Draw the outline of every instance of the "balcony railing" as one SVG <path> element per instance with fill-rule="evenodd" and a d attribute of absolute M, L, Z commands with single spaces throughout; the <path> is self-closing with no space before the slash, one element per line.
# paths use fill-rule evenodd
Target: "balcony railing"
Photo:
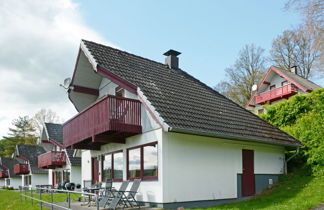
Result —
<path fill-rule="evenodd" d="M 49 152 L 42 154 L 38 156 L 38 166 L 39 168 L 48 169 L 53 169 L 57 167 L 60 167 L 66 164 L 66 157 L 65 152 L 59 151 L 49 151 Z"/>
<path fill-rule="evenodd" d="M 8 178 L 9 176 L 8 171 L 0 171 L 0 179 L 4 178 Z"/>
<path fill-rule="evenodd" d="M 259 94 L 260 95 L 256 95 L 256 104 L 263 104 L 269 101 L 273 101 L 278 99 L 288 97 L 297 93 L 298 91 L 296 86 L 292 84 L 289 84 L 284 86 Z"/>
<path fill-rule="evenodd" d="M 14 165 L 14 174 L 19 175 L 25 174 L 29 174 L 29 168 L 28 164 L 18 164 Z"/>
<path fill-rule="evenodd" d="M 109 95 L 96 102 L 80 113 L 68 121 L 63 126 L 63 134 L 64 146 L 82 149 L 97 149 L 101 145 L 113 142 L 122 143 L 126 137 L 132 136 L 141 133 L 142 129 L 141 124 L 141 102 L 137 100 L 113 96 Z"/>

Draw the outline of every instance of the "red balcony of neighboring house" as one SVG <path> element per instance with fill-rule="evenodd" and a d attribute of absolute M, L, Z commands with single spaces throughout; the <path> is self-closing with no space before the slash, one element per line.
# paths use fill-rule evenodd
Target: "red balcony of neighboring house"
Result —
<path fill-rule="evenodd" d="M 61 167 L 66 164 L 66 156 L 65 152 L 59 151 L 49 151 L 49 152 L 42 154 L 38 156 L 38 166 L 39 168 L 48 169 L 53 169 L 57 167 Z"/>
<path fill-rule="evenodd" d="M 288 97 L 297 93 L 298 93 L 298 90 L 296 86 L 292 84 L 289 84 L 263 93 L 257 94 L 255 100 L 256 100 L 256 104 L 263 104 L 269 101 L 274 101 L 283 98 L 288 98 Z"/>
<path fill-rule="evenodd" d="M 93 104 L 68 121 L 63 126 L 63 134 L 64 146 L 76 149 L 82 149 L 99 150 L 101 145 L 114 142 L 115 143 L 125 143 L 125 138 L 138 134 L 142 132 L 141 121 L 141 102 L 137 100 L 108 95 L 104 97 L 97 102 Z"/>
<path fill-rule="evenodd" d="M 19 175 L 25 174 L 29 174 L 29 168 L 28 164 L 18 164 L 14 165 L 14 174 Z"/>
<path fill-rule="evenodd" d="M 4 178 L 8 178 L 9 176 L 8 171 L 0 171 L 0 179 Z"/>

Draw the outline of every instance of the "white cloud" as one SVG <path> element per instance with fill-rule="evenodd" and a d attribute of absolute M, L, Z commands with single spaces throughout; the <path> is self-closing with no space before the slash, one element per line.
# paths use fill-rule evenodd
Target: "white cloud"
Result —
<path fill-rule="evenodd" d="M 69 0 L 23 0 L 25 1 L 15 0 L 6 1 L 0 0 L 0 85 L 1 83 L 0 94 L 1 98 L 0 105 L 0 137 L 7 134 L 8 128 L 11 124 L 12 120 L 19 116 L 32 115 L 42 108 L 49 108 L 56 112 L 60 117 L 66 120 L 76 113 L 73 106 L 69 101 L 65 92 L 59 85 L 65 78 L 71 76 L 74 66 L 78 51 L 79 44 L 81 39 L 87 39 L 111 45 L 111 44 L 104 41 L 102 37 L 93 30 L 84 24 L 78 10 L 78 5 Z"/>

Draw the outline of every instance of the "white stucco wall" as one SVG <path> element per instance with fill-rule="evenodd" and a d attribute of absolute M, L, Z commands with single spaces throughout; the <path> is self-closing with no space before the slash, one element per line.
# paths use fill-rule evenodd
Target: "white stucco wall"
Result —
<path fill-rule="evenodd" d="M 0 187 L 5 186 L 5 179 L 0 179 Z"/>
<path fill-rule="evenodd" d="M 47 185 L 48 183 L 48 175 L 47 173 L 45 174 L 32 174 L 31 179 L 31 184 L 33 188 L 35 188 L 37 184 L 38 185 Z"/>
<path fill-rule="evenodd" d="M 72 182 L 76 184 L 82 184 L 81 173 L 81 167 L 79 166 L 72 166 L 71 169 L 70 179 L 71 181 Z"/>
<path fill-rule="evenodd" d="M 82 153 L 82 158 L 81 156 L 82 161 L 82 165 L 81 169 L 82 175 L 82 182 L 81 184 L 83 188 L 83 181 L 86 180 L 90 180 L 92 179 L 91 168 L 92 170 L 91 163 L 91 154 L 90 150 L 83 150 Z"/>
<path fill-rule="evenodd" d="M 242 172 L 242 149 L 249 149 L 254 150 L 255 158 L 254 167 L 255 173 L 266 174 L 279 174 L 283 173 L 283 165 L 284 151 L 282 147 L 252 143 L 227 140 L 183 134 L 169 133 L 163 132 L 163 202 L 177 202 L 201 200 L 224 199 L 237 198 L 237 174 Z"/>
<path fill-rule="evenodd" d="M 21 177 L 17 177 L 13 178 L 10 178 L 10 185 L 9 186 L 13 187 L 15 189 L 19 189 L 19 186 L 21 186 Z"/>

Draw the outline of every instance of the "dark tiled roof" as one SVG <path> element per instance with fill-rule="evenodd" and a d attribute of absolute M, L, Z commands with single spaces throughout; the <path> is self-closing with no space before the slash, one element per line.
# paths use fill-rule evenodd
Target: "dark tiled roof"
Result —
<path fill-rule="evenodd" d="M 316 84 L 309 80 L 302 77 L 287 70 L 281 69 L 283 68 L 276 67 L 277 69 L 285 75 L 290 78 L 297 83 L 303 87 L 308 90 L 313 90 L 321 88 L 320 86 Z"/>
<path fill-rule="evenodd" d="M 47 171 L 43 169 L 38 168 L 38 156 L 46 152 L 43 147 L 36 145 L 17 145 L 17 155 L 21 156 L 29 160 L 30 165 L 32 173 L 35 174 L 47 173 Z"/>
<path fill-rule="evenodd" d="M 168 125 L 174 128 L 206 133 L 231 138 L 233 137 L 243 139 L 257 140 L 267 143 L 275 143 L 293 145 L 300 145 L 297 141 L 290 136 L 271 125 L 245 109 L 241 107 L 198 80 L 181 70 L 170 69 L 164 64 L 160 63 L 134 55 L 109 47 L 92 42 L 83 40 L 84 43 L 98 64 L 114 74 L 130 82 L 140 88 L 145 95 Z"/>
<path fill-rule="evenodd" d="M 45 125 L 48 135 L 49 139 L 53 140 L 61 144 L 63 144 L 63 126 L 61 124 L 49 123 L 45 123 Z"/>
<path fill-rule="evenodd" d="M 67 154 L 69 159 L 72 166 L 81 166 L 81 158 L 79 157 L 73 157 L 74 150 L 70 149 L 66 149 Z"/>
<path fill-rule="evenodd" d="M 16 159 L 12 158 L 7 158 L 1 157 L 0 159 L 2 160 L 0 161 L 2 165 L 9 169 L 10 178 L 11 177 L 20 177 L 19 175 L 15 175 L 13 171 L 14 165 L 19 163 L 18 162 Z"/>

